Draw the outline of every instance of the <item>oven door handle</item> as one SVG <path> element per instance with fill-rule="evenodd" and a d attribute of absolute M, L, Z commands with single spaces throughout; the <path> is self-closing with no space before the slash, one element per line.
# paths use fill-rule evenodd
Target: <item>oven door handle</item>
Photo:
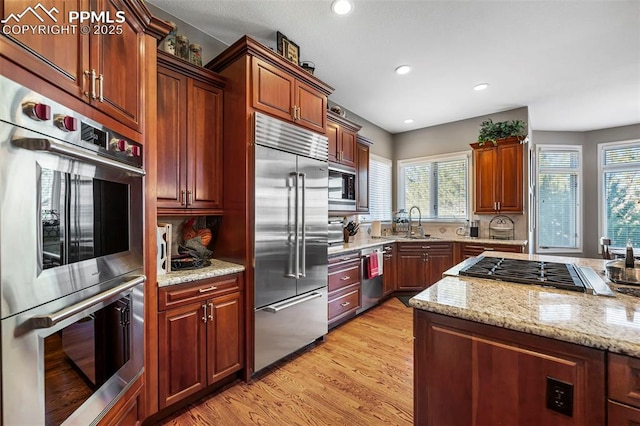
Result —
<path fill-rule="evenodd" d="M 84 311 L 85 310 L 121 293 L 146 281 L 146 276 L 141 275 L 134 278 L 104 292 L 100 293 L 81 302 L 70 306 L 52 314 L 35 316 L 30 319 L 31 324 L 34 329 L 50 328 L 64 320 Z"/>
<path fill-rule="evenodd" d="M 79 148 L 53 140 L 41 138 L 21 138 L 12 140 L 12 145 L 33 151 L 46 151 L 55 154 L 67 156 L 94 164 L 111 167 L 128 173 L 132 175 L 144 176 L 145 172 L 143 169 L 123 163 L 101 156 L 96 153 Z"/>

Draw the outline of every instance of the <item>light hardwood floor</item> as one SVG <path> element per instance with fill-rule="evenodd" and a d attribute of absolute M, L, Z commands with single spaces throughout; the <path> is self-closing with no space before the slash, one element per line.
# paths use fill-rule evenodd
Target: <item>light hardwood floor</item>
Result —
<path fill-rule="evenodd" d="M 395 425 L 413 425 L 413 350 L 412 309 L 405 306 L 394 296 L 382 304 L 330 332 L 324 342 L 280 365 L 250 383 L 239 382 L 234 386 L 185 408 L 164 421 L 164 425 L 343 425 L 353 426 L 386 424 Z"/>

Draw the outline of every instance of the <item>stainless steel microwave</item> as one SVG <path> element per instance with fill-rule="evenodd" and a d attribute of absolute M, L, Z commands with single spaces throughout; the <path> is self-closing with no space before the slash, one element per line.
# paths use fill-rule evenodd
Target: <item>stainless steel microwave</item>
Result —
<path fill-rule="evenodd" d="M 356 206 L 355 194 L 356 174 L 355 169 L 350 167 L 336 164 L 329 164 L 328 191 L 329 203 L 328 207 L 329 211 L 356 211 Z"/>

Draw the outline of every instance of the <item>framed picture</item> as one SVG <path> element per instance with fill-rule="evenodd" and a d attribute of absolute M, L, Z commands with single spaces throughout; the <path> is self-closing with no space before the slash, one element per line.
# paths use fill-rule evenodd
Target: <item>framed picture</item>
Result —
<path fill-rule="evenodd" d="M 277 43 L 276 41 L 277 47 L 277 51 L 279 54 L 284 56 L 284 43 L 283 43 L 287 38 L 285 35 L 278 31 L 277 32 Z"/>
<path fill-rule="evenodd" d="M 290 61 L 299 66 L 299 61 L 300 49 L 298 45 L 287 39 L 283 39 L 283 56 Z"/>

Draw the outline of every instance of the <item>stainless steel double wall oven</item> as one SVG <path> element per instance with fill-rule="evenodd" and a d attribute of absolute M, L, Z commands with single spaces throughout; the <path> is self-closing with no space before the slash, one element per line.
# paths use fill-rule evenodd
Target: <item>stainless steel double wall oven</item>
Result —
<path fill-rule="evenodd" d="M 0 76 L 0 267 L 2 353 L 2 425 L 43 424 L 94 424 L 143 372 L 143 276 L 142 238 L 143 228 L 142 147 L 90 120 L 4 77 Z"/>

